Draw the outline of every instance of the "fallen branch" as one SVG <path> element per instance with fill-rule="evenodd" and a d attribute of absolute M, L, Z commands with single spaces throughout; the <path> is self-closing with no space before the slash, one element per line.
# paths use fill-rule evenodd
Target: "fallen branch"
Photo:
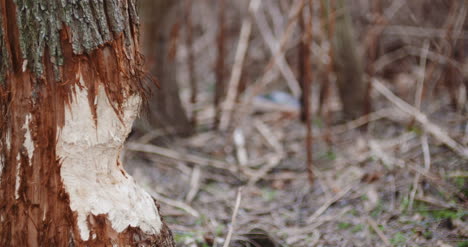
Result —
<path fill-rule="evenodd" d="M 168 158 L 181 161 L 193 163 L 204 167 L 208 167 L 210 166 L 219 169 L 226 170 L 237 176 L 237 168 L 236 170 L 237 165 L 217 160 L 206 158 L 200 157 L 192 154 L 182 153 L 169 149 L 152 145 L 146 144 L 132 143 L 128 143 L 126 146 L 127 150 L 141 152 L 149 153 L 159 155 Z"/>
<path fill-rule="evenodd" d="M 415 120 L 419 122 L 425 130 L 447 146 L 459 155 L 465 159 L 468 159 L 468 149 L 454 140 L 447 134 L 438 126 L 429 121 L 426 115 L 425 115 L 415 108 L 398 97 L 389 90 L 383 83 L 376 79 L 373 79 L 373 88 L 398 107 L 403 112 L 410 115 L 415 118 Z"/>
<path fill-rule="evenodd" d="M 193 208 L 187 204 L 180 201 L 173 200 L 165 197 L 159 194 L 152 190 L 149 190 L 150 193 L 153 198 L 157 201 L 173 207 L 179 208 L 185 211 L 191 215 L 197 218 L 201 217 L 200 216 L 200 214 Z"/>

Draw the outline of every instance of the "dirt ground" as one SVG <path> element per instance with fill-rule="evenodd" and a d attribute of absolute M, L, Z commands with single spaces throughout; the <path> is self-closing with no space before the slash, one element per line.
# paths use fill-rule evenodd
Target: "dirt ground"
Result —
<path fill-rule="evenodd" d="M 234 229 L 230 246 L 441 246 L 468 246 L 468 190 L 467 175 L 468 161 L 448 147 L 423 124 L 378 93 L 373 91 L 374 111 L 369 115 L 351 122 L 333 123 L 328 129 L 320 118 L 315 117 L 313 122 L 314 144 L 313 149 L 315 182 L 310 184 L 306 173 L 305 127 L 298 120 L 299 110 L 273 102 L 251 105 L 255 112 L 229 132 L 213 131 L 210 125 L 213 109 L 206 105 L 197 134 L 189 138 L 175 138 L 157 132 L 131 136 L 125 155 L 127 168 L 138 183 L 145 187 L 161 203 L 161 211 L 174 233 L 178 246 L 222 246 L 230 229 Z M 448 97 L 441 97 L 423 109 L 431 123 L 463 146 L 468 144 L 468 119 L 466 113 L 455 111 L 448 103 Z M 240 194 L 240 204 L 233 220 L 233 212 Z"/>

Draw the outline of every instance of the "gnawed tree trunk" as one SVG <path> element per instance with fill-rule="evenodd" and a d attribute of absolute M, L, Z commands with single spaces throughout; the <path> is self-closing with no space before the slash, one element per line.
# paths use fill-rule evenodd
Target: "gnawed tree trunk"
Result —
<path fill-rule="evenodd" d="M 119 161 L 119 154 L 144 97 L 145 88 L 141 81 L 142 75 L 138 43 L 138 18 L 136 14 L 134 0 L 61 1 L 57 0 L 40 1 L 0 0 L 0 212 L 0 246 L 174 246 L 170 231 L 162 220 L 158 208 L 150 195 L 136 185 L 133 179 L 123 169 Z"/>
<path fill-rule="evenodd" d="M 163 129 L 170 133 L 184 136 L 189 135 L 194 131 L 184 109 L 179 94 L 179 89 L 176 78 L 177 69 L 174 58 L 170 59 L 171 43 L 171 38 L 177 39 L 177 37 L 171 37 L 171 31 L 178 33 L 180 25 L 174 26 L 181 17 L 176 15 L 172 15 L 177 18 L 169 18 L 169 14 L 174 12 L 180 2 L 179 0 L 139 0 L 143 31 L 142 38 L 143 52 L 149 72 L 159 80 L 160 88 L 153 90 L 154 94 L 149 100 L 148 116 L 145 120 L 137 121 L 137 128 L 147 131 L 159 128 Z M 175 30 L 171 29 L 175 26 Z"/>

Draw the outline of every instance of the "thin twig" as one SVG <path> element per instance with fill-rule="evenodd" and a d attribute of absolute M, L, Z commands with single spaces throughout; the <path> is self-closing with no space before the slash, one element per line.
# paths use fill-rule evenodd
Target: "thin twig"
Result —
<path fill-rule="evenodd" d="M 393 109 L 391 108 L 384 108 L 368 114 L 362 116 L 356 119 L 352 120 L 349 121 L 343 124 L 333 126 L 330 128 L 332 135 L 336 135 L 358 128 L 371 122 L 379 120 L 389 114 Z"/>
<path fill-rule="evenodd" d="M 190 182 L 190 189 L 188 193 L 187 192 L 186 201 L 188 203 L 192 202 L 199 190 L 200 186 L 201 169 L 199 166 L 195 166 L 193 169 L 193 170 Z"/>
<path fill-rule="evenodd" d="M 281 46 L 275 37 L 270 27 L 269 26 L 265 16 L 262 11 L 258 11 L 254 14 L 254 18 L 259 28 L 260 33 L 271 52 L 273 57 L 273 60 L 278 67 L 280 72 L 286 80 L 287 84 L 290 89 L 292 94 L 297 98 L 299 97 L 300 93 L 299 83 L 298 83 L 296 78 L 284 56 L 284 53 L 281 52 Z M 301 6 L 304 6 L 304 0 L 301 0 Z"/>
<path fill-rule="evenodd" d="M 449 173 L 448 172 L 447 177 L 452 178 L 468 178 L 468 171 L 454 171 Z"/>
<path fill-rule="evenodd" d="M 436 28 L 432 28 L 416 26 L 391 25 L 390 25 L 386 27 L 385 34 L 395 36 L 409 36 L 416 37 L 433 39 L 434 38 L 443 38 L 447 37 L 454 39 L 460 39 L 464 40 L 468 39 L 468 31 L 463 31 L 458 34 L 456 33 L 451 33 L 447 34 L 445 29 L 441 28 L 440 29 Z"/>
<path fill-rule="evenodd" d="M 417 110 L 421 110 L 421 104 L 422 102 L 424 85 L 426 70 L 427 57 L 429 49 L 429 43 L 426 39 L 424 43 L 420 58 L 420 65 L 422 68 L 422 72 L 421 77 L 418 82 L 415 94 L 415 107 Z M 409 210 L 412 210 L 415 197 L 418 191 L 419 187 L 420 174 L 418 172 L 414 178 L 412 189 L 410 193 L 408 206 Z M 428 145 L 427 143 L 427 136 L 428 135 L 424 134 L 425 139 L 423 137 L 421 138 L 422 142 L 421 143 L 423 150 L 424 159 L 425 163 L 425 167 L 427 167 L 426 163 L 431 161 L 426 160 L 430 159 L 430 154 L 426 154 L 429 150 L 424 148 Z M 423 144 L 423 138 L 426 142 Z"/>
<path fill-rule="evenodd" d="M 240 187 L 237 192 L 236 200 L 234 209 L 231 220 L 231 224 L 230 224 L 228 233 L 225 241 L 223 245 L 223 247 L 227 247 L 231 244 L 230 243 L 234 229 L 234 228 L 236 221 L 237 216 L 241 201 L 242 187 Z"/>
<path fill-rule="evenodd" d="M 425 40 L 421 54 L 420 59 L 420 65 L 422 68 L 422 74 L 420 80 L 418 81 L 415 96 L 415 108 L 419 110 L 421 106 L 423 93 L 424 85 L 426 70 L 427 57 L 429 49 L 429 41 Z"/>
<path fill-rule="evenodd" d="M 424 164 L 425 172 L 429 172 L 431 164 L 431 159 L 429 147 L 427 134 L 423 134 L 421 137 L 421 145 L 422 147 Z M 418 184 L 419 186 L 420 173 L 416 173 L 414 181 L 412 190 L 410 194 L 410 199 L 408 208 L 411 210 L 413 206 L 414 199 L 416 198 L 417 191 L 419 187 Z"/>
<path fill-rule="evenodd" d="M 423 48 L 410 45 L 406 45 L 408 46 L 403 47 L 392 52 L 387 53 L 375 61 L 374 67 L 376 72 L 382 71 L 385 67 L 394 62 L 404 58 L 407 56 L 413 56 L 420 57 L 423 52 Z M 462 72 L 462 67 L 460 63 L 449 57 L 443 54 L 438 53 L 433 51 L 427 50 L 427 59 L 440 64 L 448 64 L 453 67 Z"/>
<path fill-rule="evenodd" d="M 328 209 L 331 205 L 339 200 L 349 192 L 354 186 L 355 185 L 350 185 L 338 193 L 332 198 L 326 201 L 320 208 L 316 210 L 314 214 L 307 219 L 307 223 L 312 223 Z"/>
<path fill-rule="evenodd" d="M 252 28 L 252 24 L 251 17 L 249 16 L 244 19 L 241 29 L 240 35 L 236 52 L 235 57 L 234 63 L 229 81 L 227 95 L 223 105 L 223 109 L 220 122 L 219 129 L 222 130 L 226 130 L 230 121 L 236 98 L 238 94 L 238 88 L 240 81 L 244 62 L 249 44 L 249 41 Z M 251 6 L 254 2 L 256 1 L 251 1 Z"/>
<path fill-rule="evenodd" d="M 389 240 L 385 235 L 380 229 L 377 224 L 372 218 L 368 217 L 367 216 L 367 221 L 368 223 L 381 239 L 384 242 L 385 246 L 391 246 L 391 244 Z"/>
<path fill-rule="evenodd" d="M 408 209 L 411 210 L 413 209 L 413 205 L 416 194 L 418 190 L 419 186 L 420 173 L 416 173 L 413 181 L 412 188 L 411 192 L 410 193 L 409 198 Z"/>
<path fill-rule="evenodd" d="M 258 119 L 254 119 L 254 125 L 257 130 L 264 139 L 265 139 L 266 143 L 278 153 L 284 153 L 284 149 L 274 132 L 262 121 Z"/>
<path fill-rule="evenodd" d="M 278 45 L 275 50 L 267 65 L 266 65 L 264 73 L 248 88 L 244 94 L 240 108 L 245 110 L 239 114 L 239 121 L 242 122 L 246 116 L 247 116 L 252 112 L 251 105 L 255 96 L 259 94 L 261 90 L 278 76 L 278 72 L 276 70 L 272 70 L 273 66 L 276 62 L 276 60 L 282 53 L 283 59 L 285 51 L 286 44 L 292 36 L 294 28 L 298 18 L 299 14 L 304 6 L 305 2 L 304 0 L 298 0 L 291 9 L 289 14 L 288 23 L 282 35 Z M 260 0 L 251 0 L 256 2 L 255 7 L 249 9 L 251 14 L 251 15 L 255 17 L 258 10 L 258 5 L 260 4 Z"/>
<path fill-rule="evenodd" d="M 398 97 L 389 90 L 383 83 L 376 79 L 373 79 L 373 86 L 375 90 L 376 90 L 394 104 L 402 111 L 414 117 L 425 129 L 425 130 L 431 134 L 437 139 L 443 143 L 454 151 L 463 158 L 468 159 L 468 149 L 454 140 L 450 137 L 438 126 L 429 121 L 426 115 L 425 115 L 415 108 Z"/>
<path fill-rule="evenodd" d="M 284 155 L 283 153 L 279 153 L 281 154 L 274 155 L 270 157 L 269 158 L 268 163 L 260 168 L 259 171 L 252 174 L 248 174 L 251 176 L 250 177 L 248 184 L 249 186 L 253 186 L 253 185 L 267 174 L 273 169 L 279 165 L 281 160 L 283 159 Z"/>
<path fill-rule="evenodd" d="M 150 194 L 156 201 L 161 202 L 170 206 L 174 207 L 179 208 L 185 211 L 191 215 L 197 218 L 201 217 L 200 216 L 199 212 L 190 206 L 185 203 L 167 198 L 163 196 L 152 190 L 149 190 Z"/>
<path fill-rule="evenodd" d="M 443 189 L 449 193 L 455 194 L 461 198 L 465 198 L 466 197 L 463 193 L 459 193 L 456 189 L 452 188 L 449 184 L 445 183 L 440 177 L 421 167 L 419 165 L 409 161 L 407 162 L 397 157 L 392 156 L 383 150 L 383 146 L 379 144 L 375 141 L 371 140 L 369 143 L 369 147 L 371 148 L 372 152 L 362 155 L 362 156 L 366 157 L 370 157 L 371 154 L 381 159 L 383 163 L 389 166 L 393 166 L 396 165 L 402 168 L 408 168 L 414 172 L 423 176 L 429 180 L 439 185 L 443 185 Z"/>
<path fill-rule="evenodd" d="M 132 143 L 128 143 L 126 146 L 127 150 L 156 154 L 167 158 L 193 163 L 205 167 L 210 166 L 219 169 L 230 171 L 234 176 L 237 172 L 236 167 L 237 165 L 217 160 L 206 158 L 200 157 L 192 154 L 182 153 L 169 149 L 152 145 L 146 144 Z"/>
<path fill-rule="evenodd" d="M 424 165 L 426 171 L 429 171 L 431 166 L 431 156 L 428 141 L 428 136 L 425 134 L 421 136 L 421 141 L 422 149 L 423 153 Z"/>
<path fill-rule="evenodd" d="M 428 204 L 434 205 L 434 206 L 442 208 L 457 208 L 457 206 L 452 203 L 441 201 L 435 198 L 427 196 L 426 197 L 418 196 L 415 199 L 419 201 L 424 202 Z"/>
<path fill-rule="evenodd" d="M 246 149 L 245 140 L 245 136 L 243 133 L 242 128 L 239 127 L 234 130 L 233 135 L 233 139 L 235 146 L 236 150 L 236 154 L 239 165 L 244 166 L 247 164 L 248 160 L 248 154 Z"/>

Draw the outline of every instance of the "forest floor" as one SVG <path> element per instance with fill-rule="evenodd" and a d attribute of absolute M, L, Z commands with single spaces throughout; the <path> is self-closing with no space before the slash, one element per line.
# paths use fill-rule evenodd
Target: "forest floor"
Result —
<path fill-rule="evenodd" d="M 467 179 L 468 161 L 453 149 L 468 145 L 468 116 L 450 106 L 446 97 L 441 97 L 420 109 L 431 122 L 425 122 L 373 91 L 374 111 L 366 117 L 347 122 L 336 122 L 333 115 L 329 128 L 319 116 L 313 118 L 313 153 L 315 182 L 310 185 L 307 174 L 305 141 L 306 128 L 299 120 L 299 111 L 293 106 L 285 107 L 276 102 L 260 103 L 251 105 L 254 112 L 232 131 L 223 132 L 212 130 L 213 109 L 208 103 L 201 114 L 196 134 L 188 138 L 175 138 L 157 132 L 131 136 L 125 152 L 126 167 L 138 183 L 145 187 L 161 205 L 161 211 L 174 234 L 178 246 L 222 246 L 232 226 L 233 234 L 230 246 L 295 246 L 299 247 L 324 246 L 468 246 L 468 184 Z M 451 140 L 455 140 L 455 147 L 447 148 Z M 240 200 L 238 210 L 234 210 L 238 196 Z"/>

